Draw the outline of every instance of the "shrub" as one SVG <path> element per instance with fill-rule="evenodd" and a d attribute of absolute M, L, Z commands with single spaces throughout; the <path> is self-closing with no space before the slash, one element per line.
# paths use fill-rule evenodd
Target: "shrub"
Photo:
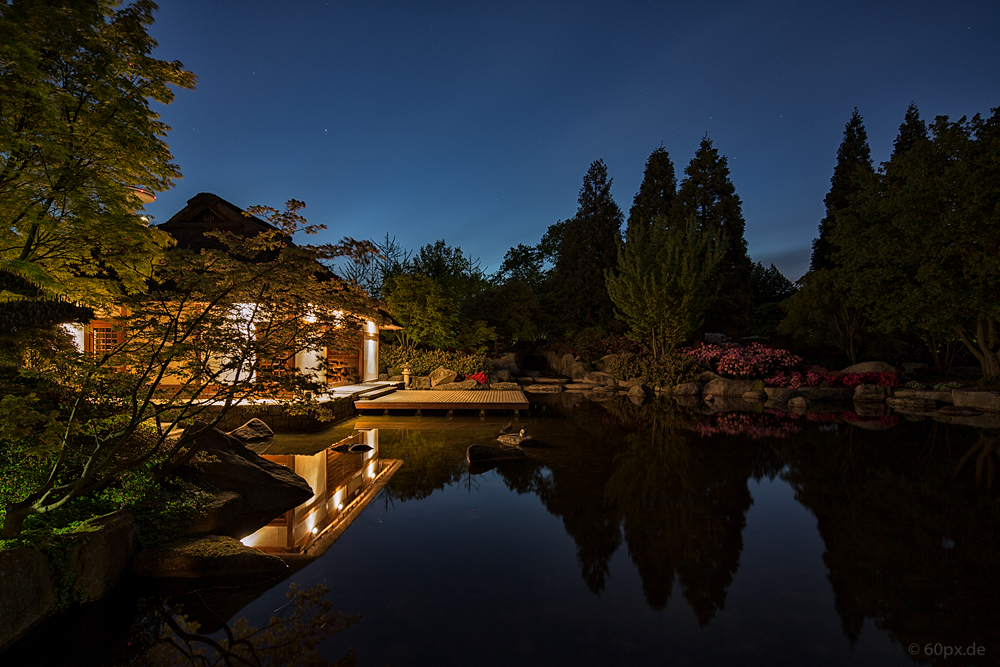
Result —
<path fill-rule="evenodd" d="M 671 387 L 695 379 L 708 368 L 703 362 L 692 356 L 673 353 L 656 360 L 649 356 L 627 353 L 617 354 L 607 370 L 617 379 L 622 380 L 638 378 L 647 386 Z"/>
<path fill-rule="evenodd" d="M 963 384 L 959 382 L 945 382 L 934 385 L 933 389 L 936 391 L 949 391 L 963 387 Z"/>
<path fill-rule="evenodd" d="M 408 351 L 397 345 L 382 344 L 380 348 L 379 359 L 380 371 L 384 372 L 391 368 L 399 372 L 402 364 L 408 362 L 414 375 L 426 375 L 439 367 L 449 368 L 464 376 L 473 375 L 480 372 L 487 373 L 492 372 L 492 367 L 484 355 L 472 354 L 439 350 L 422 350 Z"/>
<path fill-rule="evenodd" d="M 752 343 L 744 347 L 738 344 L 706 345 L 699 348 L 679 350 L 681 354 L 697 359 L 722 376 L 744 379 L 764 378 L 781 371 L 790 370 L 802 362 L 801 358 L 784 349 L 771 347 L 760 343 Z"/>
<path fill-rule="evenodd" d="M 909 389 L 918 390 L 923 390 L 927 389 L 927 385 L 924 384 L 917 381 L 908 381 L 904 386 Z"/>

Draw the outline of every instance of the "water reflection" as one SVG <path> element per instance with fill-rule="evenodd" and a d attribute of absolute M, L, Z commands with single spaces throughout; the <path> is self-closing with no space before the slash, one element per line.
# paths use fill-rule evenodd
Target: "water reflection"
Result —
<path fill-rule="evenodd" d="M 399 466 L 399 461 L 383 460 L 379 455 L 378 428 L 359 431 L 313 454 L 263 454 L 264 458 L 287 467 L 307 481 L 315 493 L 310 500 L 291 510 L 242 540 L 244 544 L 267 552 L 285 556 L 297 554 L 313 557 L 320 555 L 347 526 L 356 514 L 362 510 Z"/>
<path fill-rule="evenodd" d="M 929 421 L 911 421 L 887 414 L 860 415 L 853 410 L 792 414 L 772 410 L 704 414 L 703 406 L 683 407 L 672 401 L 655 401 L 638 406 L 625 400 L 576 404 L 558 420 L 555 408 L 532 425 L 534 435 L 549 446 L 531 450 L 529 459 L 498 466 L 495 471 L 514 492 L 534 494 L 574 540 L 582 579 L 594 595 L 605 590 L 611 558 L 623 544 L 640 578 L 648 607 L 662 611 L 678 589 L 702 626 L 709 626 L 725 608 L 728 590 L 739 570 L 748 513 L 753 504 L 750 481 L 780 477 L 793 487 L 797 500 L 815 516 L 826 549 L 823 559 L 845 636 L 854 644 L 867 620 L 886 630 L 901 649 L 930 642 L 987 645 L 989 655 L 1000 655 L 1000 607 L 994 595 L 1000 588 L 996 556 L 1000 551 L 1000 505 L 988 471 L 997 451 L 998 432 Z M 392 444 L 405 449 L 408 471 L 387 487 L 389 497 L 403 501 L 417 500 L 464 479 L 459 450 L 436 432 L 413 431 Z"/>

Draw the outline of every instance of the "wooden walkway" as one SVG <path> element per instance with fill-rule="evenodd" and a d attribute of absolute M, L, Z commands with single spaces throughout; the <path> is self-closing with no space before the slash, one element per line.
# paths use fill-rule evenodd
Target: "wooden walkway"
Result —
<path fill-rule="evenodd" d="M 527 409 L 529 404 L 523 393 L 518 390 L 501 391 L 497 390 L 401 390 L 393 393 L 368 400 L 357 400 L 354 404 L 356 409 L 360 411 L 382 410 L 384 414 L 389 414 L 388 410 L 416 410 L 419 414 L 422 409 L 445 410 L 451 412 L 457 409 L 479 410 L 482 415 L 487 410 L 513 410 L 515 415 L 522 409 Z"/>

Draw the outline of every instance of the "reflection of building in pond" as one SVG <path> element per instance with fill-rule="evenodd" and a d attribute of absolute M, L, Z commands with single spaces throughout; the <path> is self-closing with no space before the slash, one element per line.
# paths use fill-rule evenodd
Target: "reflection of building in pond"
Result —
<path fill-rule="evenodd" d="M 299 554 L 313 557 L 318 556 L 330 546 L 375 496 L 402 463 L 396 460 L 384 460 L 379 457 L 378 429 L 361 431 L 313 455 L 264 455 L 264 458 L 287 467 L 307 481 L 314 491 L 312 498 L 242 540 L 245 544 L 279 556 Z"/>

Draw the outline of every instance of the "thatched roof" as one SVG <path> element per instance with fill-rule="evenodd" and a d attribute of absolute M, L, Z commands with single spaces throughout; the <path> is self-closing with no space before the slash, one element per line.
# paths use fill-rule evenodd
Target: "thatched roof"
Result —
<path fill-rule="evenodd" d="M 188 200 L 186 206 L 157 228 L 173 236 L 179 248 L 198 251 L 202 249 L 225 250 L 224 245 L 218 240 L 204 236 L 205 231 L 218 231 L 251 237 L 268 230 L 276 230 L 277 228 L 256 216 L 248 215 L 239 207 L 212 193 L 200 193 Z M 380 328 L 397 329 L 402 328 L 383 304 L 376 301 L 374 311 Z M 317 271 L 317 279 L 343 281 L 328 268 L 320 266 Z M 295 245 L 289 237 L 286 243 Z"/>
<path fill-rule="evenodd" d="M 204 236 L 205 231 L 220 231 L 251 237 L 267 230 L 275 230 L 276 228 L 260 218 L 249 216 L 242 209 L 212 193 L 200 193 L 188 200 L 186 206 L 157 228 L 173 236 L 180 248 L 193 250 L 208 249 L 221 250 L 225 248 L 218 240 Z"/>

